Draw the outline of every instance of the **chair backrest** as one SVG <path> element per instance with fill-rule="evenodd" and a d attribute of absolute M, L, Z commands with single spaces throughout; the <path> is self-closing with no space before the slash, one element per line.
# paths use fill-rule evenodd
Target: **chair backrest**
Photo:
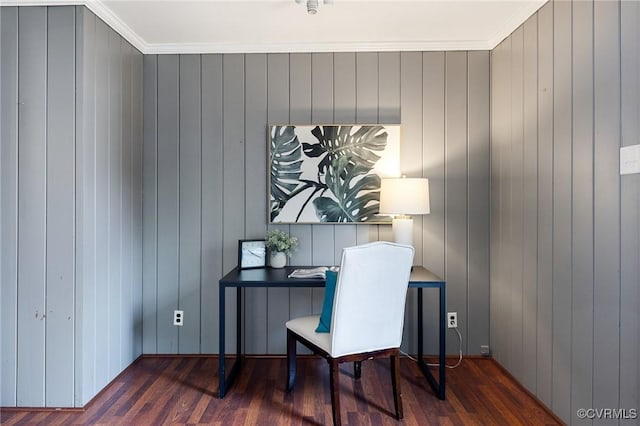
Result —
<path fill-rule="evenodd" d="M 331 328 L 331 356 L 336 357 L 344 355 L 399 347 L 401 343 L 407 290 L 414 253 L 414 247 L 387 242 L 375 242 L 343 249 L 341 262 L 334 300 Z"/>

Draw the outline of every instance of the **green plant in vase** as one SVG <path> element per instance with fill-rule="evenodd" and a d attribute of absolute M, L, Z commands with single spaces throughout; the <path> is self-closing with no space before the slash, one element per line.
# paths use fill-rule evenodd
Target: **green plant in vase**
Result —
<path fill-rule="evenodd" d="M 298 241 L 297 237 L 292 236 L 278 229 L 267 232 L 266 246 L 270 252 L 270 265 L 274 268 L 281 268 L 285 266 L 287 257 L 291 255 L 291 254 L 298 245 Z"/>

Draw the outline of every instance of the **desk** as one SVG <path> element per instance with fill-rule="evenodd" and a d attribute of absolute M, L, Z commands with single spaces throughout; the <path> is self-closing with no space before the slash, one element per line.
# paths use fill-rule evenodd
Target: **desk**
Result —
<path fill-rule="evenodd" d="M 304 279 L 287 277 L 293 270 L 299 268 L 308 268 L 302 266 L 290 267 L 278 269 L 273 268 L 240 270 L 236 267 L 219 280 L 219 399 L 223 398 L 241 368 L 243 359 L 242 352 L 242 288 L 274 287 L 287 288 L 298 288 L 325 287 L 325 280 L 321 278 Z M 421 266 L 414 266 L 410 277 L 409 288 L 417 288 L 418 356 L 418 363 L 424 375 L 436 394 L 441 400 L 445 400 L 445 344 L 446 322 L 446 290 L 445 281 Z M 437 382 L 424 360 L 423 347 L 423 288 L 437 288 L 439 292 L 439 377 Z M 225 300 L 227 288 L 235 288 L 237 292 L 236 325 L 236 360 L 228 375 L 226 375 L 225 342 Z"/>

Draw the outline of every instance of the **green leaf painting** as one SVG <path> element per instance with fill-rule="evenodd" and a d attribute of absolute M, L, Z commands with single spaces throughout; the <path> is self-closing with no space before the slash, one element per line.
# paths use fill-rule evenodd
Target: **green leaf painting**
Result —
<path fill-rule="evenodd" d="M 342 157 L 335 158 L 326 177 L 328 187 L 334 197 L 320 196 L 313 200 L 320 222 L 366 222 L 373 219 L 378 212 L 380 179 L 376 174 L 367 174 L 369 169 L 351 161 L 352 157 Z"/>
<path fill-rule="evenodd" d="M 291 197 L 292 192 L 298 187 L 300 175 L 302 174 L 301 167 L 302 162 L 301 157 L 301 147 L 297 137 L 294 131 L 296 127 L 290 126 L 275 126 L 271 132 L 271 153 L 270 157 L 271 189 L 271 221 L 275 218 L 286 203 Z"/>
<path fill-rule="evenodd" d="M 381 164 L 393 164 L 396 168 L 399 161 L 399 126 L 369 125 L 345 125 L 299 126 L 270 126 L 270 218 L 272 223 L 380 223 L 389 222 L 389 218 L 378 215 L 380 194 Z"/>

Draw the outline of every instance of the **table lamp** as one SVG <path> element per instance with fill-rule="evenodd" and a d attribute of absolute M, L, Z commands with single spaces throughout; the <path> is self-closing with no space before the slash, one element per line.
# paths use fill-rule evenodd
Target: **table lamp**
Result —
<path fill-rule="evenodd" d="M 401 244 L 413 246 L 412 239 L 412 232 L 413 220 L 410 215 L 416 215 L 429 214 L 430 212 L 428 179 L 424 178 L 382 178 L 380 190 L 380 204 L 379 213 L 393 215 L 392 228 L 395 242 Z"/>

